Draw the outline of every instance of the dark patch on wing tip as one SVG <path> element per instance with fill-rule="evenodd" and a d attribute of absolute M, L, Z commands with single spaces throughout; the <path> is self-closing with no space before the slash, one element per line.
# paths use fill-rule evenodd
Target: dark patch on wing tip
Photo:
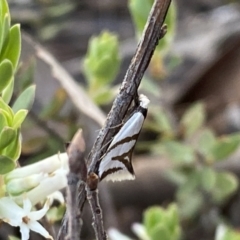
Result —
<path fill-rule="evenodd" d="M 145 119 L 146 118 L 148 109 L 141 106 L 139 106 L 139 113 L 140 111 L 143 115 Z"/>

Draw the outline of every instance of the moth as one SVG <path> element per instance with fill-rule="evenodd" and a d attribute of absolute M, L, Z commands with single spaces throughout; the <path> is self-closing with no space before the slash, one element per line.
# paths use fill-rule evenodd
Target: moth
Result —
<path fill-rule="evenodd" d="M 139 105 L 136 110 L 124 124 L 119 131 L 115 136 L 112 141 L 105 154 L 100 162 L 98 170 L 98 175 L 100 179 L 110 180 L 114 181 L 131 180 L 135 179 L 135 176 L 131 161 L 133 151 L 139 135 L 141 131 L 145 118 L 146 118 L 149 101 L 147 97 L 141 94 L 139 97 Z"/>

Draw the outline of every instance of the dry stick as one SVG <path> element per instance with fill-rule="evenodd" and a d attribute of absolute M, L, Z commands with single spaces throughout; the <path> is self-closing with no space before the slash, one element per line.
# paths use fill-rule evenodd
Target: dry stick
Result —
<path fill-rule="evenodd" d="M 135 54 L 131 62 L 122 84 L 118 95 L 114 102 L 111 110 L 106 121 L 105 125 L 101 130 L 95 142 L 88 160 L 89 165 L 88 170 L 88 175 L 86 191 L 87 191 L 87 197 L 90 204 L 93 216 L 93 224 L 95 235 L 97 240 L 106 240 L 107 238 L 104 230 L 102 218 L 102 212 L 99 203 L 97 186 L 98 184 L 98 179 L 97 174 L 99 161 L 106 151 L 112 137 L 117 133 L 118 129 L 112 127 L 119 125 L 123 120 L 132 101 L 137 95 L 137 90 L 146 69 L 147 68 L 158 42 L 166 33 L 166 26 L 163 26 L 164 20 L 166 16 L 171 0 L 156 0 L 152 8 L 141 39 L 139 43 Z"/>
<path fill-rule="evenodd" d="M 106 232 L 105 232 L 103 224 L 102 211 L 100 206 L 98 194 L 98 190 L 97 188 L 99 179 L 97 175 L 94 173 L 90 173 L 88 176 L 87 181 L 87 185 L 86 189 L 87 193 L 87 197 L 93 216 L 93 223 L 92 223 L 95 233 L 96 239 L 99 240 L 106 240 L 107 238 Z"/>
<path fill-rule="evenodd" d="M 78 130 L 69 146 L 68 145 L 67 151 L 69 158 L 69 172 L 67 176 L 68 181 L 67 194 L 67 211 L 62 222 L 57 239 L 60 240 L 64 240 L 68 239 L 73 240 L 80 240 L 80 235 L 82 224 L 81 218 L 82 210 L 86 197 L 85 185 L 86 185 L 87 170 L 85 160 L 84 158 L 85 144 L 82 134 L 82 130 Z M 81 194 L 81 197 L 78 195 Z"/>

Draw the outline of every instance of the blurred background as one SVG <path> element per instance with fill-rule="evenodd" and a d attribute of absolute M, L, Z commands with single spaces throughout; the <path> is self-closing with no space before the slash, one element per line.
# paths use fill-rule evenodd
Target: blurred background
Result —
<path fill-rule="evenodd" d="M 140 222 L 149 234 L 148 217 L 155 214 L 159 216 L 157 237 L 152 239 L 203 239 L 207 240 L 240 239 L 240 199 L 239 188 L 240 166 L 240 5 L 238 0 L 176 0 L 171 7 L 167 18 L 168 32 L 166 36 L 160 43 L 141 84 L 140 91 L 147 95 L 151 101 L 148 115 L 133 158 L 136 180 L 130 182 L 100 183 L 100 195 L 106 229 L 114 228 L 133 239 L 148 239 L 139 237 L 140 230 L 132 229 L 132 223 Z M 87 155 L 109 110 L 134 53 L 153 0 L 125 0 L 119 1 L 103 0 L 99 1 L 87 0 L 78 1 L 74 0 L 8 0 L 13 23 L 21 23 L 22 33 L 22 55 L 15 88 L 16 94 L 33 82 L 37 85 L 35 102 L 28 118 L 22 127 L 23 145 L 21 160 L 22 165 L 31 163 L 64 149 L 64 143 L 69 141 L 78 128 L 82 126 L 87 144 Z M 86 206 L 85 210 L 82 239 L 94 239 L 91 223 L 91 216 Z M 163 207 L 153 212 L 145 210 L 155 205 Z M 60 225 L 59 219 L 55 218 L 56 226 Z M 40 239 L 40 236 L 32 235 L 32 239 Z M 166 208 L 171 203 L 174 209 Z"/>

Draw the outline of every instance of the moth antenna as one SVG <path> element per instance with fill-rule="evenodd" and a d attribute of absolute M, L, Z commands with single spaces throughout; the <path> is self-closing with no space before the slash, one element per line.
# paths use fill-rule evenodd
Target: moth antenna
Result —
<path fill-rule="evenodd" d="M 123 125 L 123 122 L 119 124 L 111 127 L 108 128 L 111 129 L 112 129 L 120 127 Z"/>

